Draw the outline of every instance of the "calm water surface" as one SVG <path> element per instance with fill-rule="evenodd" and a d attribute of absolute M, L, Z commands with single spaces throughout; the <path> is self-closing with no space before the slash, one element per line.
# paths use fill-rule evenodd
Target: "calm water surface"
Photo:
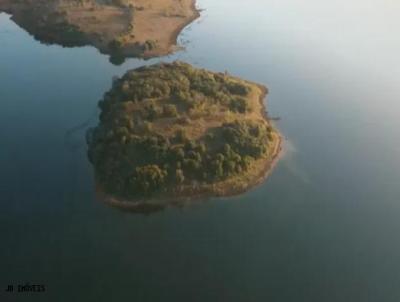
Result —
<path fill-rule="evenodd" d="M 0 15 L 0 287 L 26 282 L 45 284 L 48 292 L 41 294 L 0 294 L 0 301 L 169 301 L 376 302 L 400 302 L 400 117 L 399 2 L 391 0 L 318 1 L 222 0 L 200 0 L 199 7 L 206 9 L 199 20 L 186 29 L 180 38 L 187 46 L 186 50 L 163 60 L 184 60 L 197 66 L 230 73 L 269 85 L 271 92 L 268 102 L 271 114 L 282 118 L 277 125 L 287 139 L 285 156 L 266 183 L 241 197 L 212 201 L 182 209 L 172 209 L 149 216 L 133 215 L 107 207 L 95 199 L 92 171 L 87 159 L 84 135 L 86 128 L 97 123 L 97 102 L 109 87 L 113 76 L 122 74 L 128 69 L 162 60 L 145 61 L 131 59 L 117 68 L 91 47 L 68 49 L 40 44 L 16 25 L 4 14 Z"/>

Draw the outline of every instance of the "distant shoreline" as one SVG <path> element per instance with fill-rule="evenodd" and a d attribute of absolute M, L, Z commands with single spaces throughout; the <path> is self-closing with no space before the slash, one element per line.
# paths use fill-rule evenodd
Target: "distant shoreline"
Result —
<path fill-rule="evenodd" d="M 134 57 L 146 59 L 167 55 L 179 50 L 178 37 L 184 28 L 200 17 L 200 11 L 196 7 L 196 0 L 182 0 L 181 5 L 177 7 L 172 0 L 156 0 L 149 5 L 145 0 L 138 0 L 129 4 L 134 6 L 99 5 L 94 2 L 88 2 L 79 6 L 66 0 L 50 3 L 42 0 L 21 2 L 15 2 L 7 0 L 0 0 L 0 11 L 10 14 L 13 21 L 42 43 L 51 44 L 56 44 L 67 47 L 84 46 L 90 45 L 98 49 L 101 53 L 109 55 L 122 63 L 125 58 Z"/>
<path fill-rule="evenodd" d="M 176 46 L 178 46 L 179 48 L 178 41 L 179 35 L 181 34 L 184 29 L 196 20 L 201 16 L 200 11 L 202 10 L 197 9 L 196 5 L 197 1 L 198 0 L 192 0 L 191 8 L 194 14 L 193 17 L 189 18 L 186 23 L 182 24 L 182 25 L 177 27 L 175 31 L 171 34 L 170 41 L 170 43 L 171 47 Z M 171 52 L 174 52 L 172 49 Z"/>

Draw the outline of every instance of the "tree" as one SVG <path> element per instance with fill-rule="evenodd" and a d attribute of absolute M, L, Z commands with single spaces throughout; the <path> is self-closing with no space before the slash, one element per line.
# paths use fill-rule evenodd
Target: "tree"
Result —
<path fill-rule="evenodd" d="M 241 113 L 245 113 L 248 109 L 248 105 L 246 100 L 242 98 L 238 97 L 231 99 L 229 107 L 231 111 Z"/>
<path fill-rule="evenodd" d="M 230 93 L 242 96 L 246 96 L 249 92 L 249 88 L 243 84 L 239 83 L 231 82 L 230 83 L 226 85 L 227 89 Z"/>
<path fill-rule="evenodd" d="M 183 183 L 185 179 L 183 171 L 181 169 L 177 169 L 175 175 L 175 177 L 177 184 L 181 184 Z"/>
<path fill-rule="evenodd" d="M 162 169 L 157 165 L 148 165 L 144 166 L 136 167 L 132 183 L 133 181 L 134 188 L 138 190 L 138 193 L 142 193 L 147 195 L 152 193 L 158 190 L 163 187 L 167 173 L 166 171 Z"/>
<path fill-rule="evenodd" d="M 113 39 L 113 40 L 109 42 L 109 47 L 111 51 L 115 52 L 119 52 L 123 46 L 123 44 L 120 39 Z"/>
<path fill-rule="evenodd" d="M 175 139 L 178 141 L 176 142 L 184 143 L 188 141 L 188 137 L 184 129 L 181 129 L 177 130 L 175 134 Z"/>
<path fill-rule="evenodd" d="M 176 106 L 172 104 L 167 104 L 163 106 L 163 115 L 166 117 L 176 117 L 178 116 L 178 112 Z"/>

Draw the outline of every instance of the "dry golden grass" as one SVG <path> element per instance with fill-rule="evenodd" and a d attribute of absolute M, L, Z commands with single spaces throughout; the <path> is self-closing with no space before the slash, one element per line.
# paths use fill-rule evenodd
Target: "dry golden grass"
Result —
<path fill-rule="evenodd" d="M 264 118 L 262 114 L 264 111 L 262 104 L 260 102 L 260 98 L 263 94 L 263 92 L 259 86 L 240 80 L 238 80 L 239 83 L 243 83 L 250 87 L 251 89 L 246 99 L 250 110 L 244 115 L 240 113 L 229 111 L 226 107 L 219 105 L 211 105 L 204 103 L 204 107 L 200 107 L 198 111 L 193 111 L 184 115 L 190 118 L 190 124 L 178 123 L 177 120 L 182 119 L 182 116 L 175 118 L 159 118 L 152 123 L 153 131 L 170 138 L 178 129 L 184 129 L 189 139 L 196 140 L 205 135 L 208 130 L 214 128 L 220 128 L 223 124 L 233 122 L 237 120 L 245 120 L 256 121 L 263 124 L 268 124 L 268 121 Z M 132 112 L 142 106 L 141 104 L 137 104 L 132 108 Z M 179 106 L 178 101 L 175 105 Z"/>

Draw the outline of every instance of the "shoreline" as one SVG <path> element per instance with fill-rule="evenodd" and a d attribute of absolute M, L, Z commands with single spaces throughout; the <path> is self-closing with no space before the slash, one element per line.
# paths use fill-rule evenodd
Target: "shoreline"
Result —
<path fill-rule="evenodd" d="M 154 212 L 158 212 L 164 210 L 169 207 L 180 208 L 193 204 L 198 204 L 206 202 L 213 198 L 230 198 L 239 197 L 263 184 L 269 177 L 279 161 L 284 150 L 282 145 L 283 139 L 281 135 L 279 135 L 279 139 L 276 145 L 275 152 L 271 160 L 267 162 L 262 170 L 260 177 L 244 188 L 234 189 L 225 194 L 219 194 L 211 192 L 201 193 L 195 194 L 191 196 L 180 196 L 172 197 L 163 200 L 159 199 L 155 199 L 147 201 L 134 201 L 120 200 L 113 196 L 104 193 L 99 186 L 96 185 L 96 195 L 100 202 L 117 209 L 130 212 L 142 214 L 150 214 Z"/>
<path fill-rule="evenodd" d="M 148 60 L 153 58 L 157 58 L 170 55 L 185 48 L 183 46 L 179 45 L 178 40 L 179 36 L 185 28 L 191 24 L 201 16 L 201 10 L 196 7 L 197 0 L 191 0 L 191 4 L 190 8 L 194 15 L 189 18 L 182 24 L 176 27 L 176 29 L 169 35 L 168 40 L 168 44 L 166 49 L 159 49 L 151 52 L 145 53 L 141 56 L 129 55 L 129 49 L 122 50 L 122 53 L 128 58 L 136 58 L 134 57 L 145 59 L 143 60 Z M 112 55 L 109 49 L 100 49 L 95 46 L 102 54 Z"/>
<path fill-rule="evenodd" d="M 193 16 L 186 21 L 185 23 L 180 26 L 179 26 L 171 33 L 169 41 L 170 41 L 170 47 L 172 52 L 175 51 L 171 49 L 175 46 L 179 48 L 178 41 L 179 35 L 181 34 L 184 29 L 196 20 L 201 16 L 201 10 L 196 7 L 197 0 L 192 0 L 191 7 L 191 8 L 193 12 Z"/>
<path fill-rule="evenodd" d="M 109 32 L 104 25 L 102 30 L 98 31 L 93 31 L 93 24 L 83 22 L 77 23 L 70 18 L 75 14 L 73 6 L 69 8 L 72 12 L 70 16 L 64 18 L 63 22 L 69 26 L 78 28 L 80 37 L 76 40 L 69 40 L 68 34 L 67 37 L 64 32 L 52 29 L 58 24 L 50 17 L 58 13 L 60 8 L 56 6 L 52 7 L 41 2 L 35 7 L 35 4 L 31 2 L 23 3 L 14 3 L 7 0 L 0 0 L 0 11 L 5 13 L 11 15 L 11 20 L 38 41 L 45 44 L 53 44 L 60 45 L 64 47 L 75 47 L 90 46 L 95 48 L 102 54 L 125 59 L 130 58 L 137 58 L 145 60 L 169 55 L 184 48 L 184 46 L 179 45 L 178 38 L 183 30 L 201 16 L 200 11 L 196 6 L 197 0 L 193 0 L 187 1 L 186 14 L 179 18 L 173 16 L 166 19 L 161 16 L 157 17 L 160 21 L 169 24 L 163 31 L 154 36 L 154 29 L 141 26 L 137 33 L 133 29 L 121 35 L 126 38 L 125 43 L 118 51 L 113 50 L 109 43 L 113 41 L 110 35 L 114 35 L 114 39 L 119 39 L 120 32 L 115 32 L 115 26 L 120 25 L 127 21 L 120 18 L 107 23 L 110 28 L 114 27 L 114 32 L 111 28 Z M 155 41 L 159 44 L 153 48 L 147 49 L 145 48 L 147 41 Z M 106 8 L 98 8 L 98 18 L 106 10 L 110 10 L 114 9 L 111 5 Z M 83 9 L 87 15 L 93 14 L 97 15 L 87 7 Z M 33 9 L 34 13 L 27 15 L 26 10 Z M 146 20 L 143 16 L 143 11 L 140 12 L 142 20 Z M 154 18 L 145 22 L 155 22 Z M 148 14 L 154 14 L 151 12 L 144 11 Z M 141 37 L 136 38 L 137 34 Z"/>
<path fill-rule="evenodd" d="M 213 190 L 212 186 L 200 187 L 195 189 L 191 195 L 185 194 L 168 197 L 164 199 L 157 197 L 146 200 L 133 201 L 125 200 L 121 200 L 114 196 L 104 193 L 99 185 L 96 184 L 96 196 L 100 202 L 117 209 L 134 213 L 149 214 L 164 210 L 169 207 L 181 208 L 185 206 L 197 203 L 203 203 L 213 198 L 219 198 L 238 197 L 257 187 L 265 182 L 271 174 L 273 170 L 276 166 L 283 153 L 283 138 L 279 131 L 274 126 L 274 133 L 276 137 L 271 156 L 263 161 L 263 167 L 254 179 L 247 182 L 245 186 L 239 187 L 232 187 L 227 191 L 217 192 L 221 190 Z M 267 122 L 271 124 L 271 120 L 267 117 L 266 105 L 264 102 L 268 93 L 267 87 L 247 80 L 246 82 L 257 87 L 261 92 L 259 99 L 261 106 L 262 115 Z"/>

